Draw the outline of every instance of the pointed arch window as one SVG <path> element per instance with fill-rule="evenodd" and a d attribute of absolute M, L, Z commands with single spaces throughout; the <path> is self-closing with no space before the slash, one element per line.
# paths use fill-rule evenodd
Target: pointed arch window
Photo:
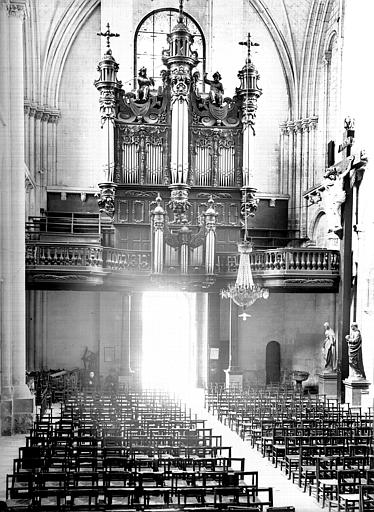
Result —
<path fill-rule="evenodd" d="M 136 79 L 138 71 L 142 66 L 147 67 L 147 74 L 154 79 L 156 86 L 161 85 L 160 71 L 165 68 L 162 62 L 162 50 L 168 48 L 167 36 L 177 23 L 178 9 L 161 9 L 154 11 L 148 15 L 141 21 L 136 30 L 135 34 L 134 49 L 134 87 L 136 87 Z M 196 68 L 200 73 L 201 80 L 203 79 L 205 68 L 205 39 L 202 30 L 194 19 L 186 13 L 184 13 L 186 25 L 194 37 L 194 42 L 191 48 L 198 52 L 200 63 Z"/>

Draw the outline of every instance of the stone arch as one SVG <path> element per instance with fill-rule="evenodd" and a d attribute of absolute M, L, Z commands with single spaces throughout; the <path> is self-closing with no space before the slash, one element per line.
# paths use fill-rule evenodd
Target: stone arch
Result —
<path fill-rule="evenodd" d="M 301 79 L 300 90 L 302 106 L 302 116 L 306 117 L 317 114 L 318 110 L 318 93 L 321 82 L 321 65 L 326 45 L 326 41 L 329 37 L 329 32 L 327 33 L 323 30 L 326 23 L 328 22 L 335 0 L 329 0 L 326 2 L 322 2 L 315 0 L 311 7 L 307 30 L 307 35 L 304 40 L 304 44 L 302 52 L 301 68 L 300 73 Z"/>
<path fill-rule="evenodd" d="M 292 119 L 297 115 L 298 109 L 298 86 L 296 62 L 294 49 L 289 47 L 283 35 L 281 30 L 277 24 L 275 18 L 270 14 L 269 10 L 264 4 L 263 0 L 249 0 L 251 4 L 266 27 L 273 41 L 279 56 L 285 79 L 286 86 L 288 94 L 289 108 L 289 118 Z"/>
<path fill-rule="evenodd" d="M 42 64 L 42 72 L 43 82 L 41 88 L 41 102 L 51 107 L 58 108 L 59 90 L 63 68 L 71 47 L 79 31 L 83 25 L 100 3 L 100 0 L 80 0 L 80 2 L 71 2 L 67 7 L 48 37 L 46 47 L 47 48 L 44 60 Z"/>

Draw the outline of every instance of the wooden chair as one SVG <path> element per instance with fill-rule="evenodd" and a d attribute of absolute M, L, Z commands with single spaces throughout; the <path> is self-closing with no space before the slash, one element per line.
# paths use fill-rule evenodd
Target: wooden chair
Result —
<path fill-rule="evenodd" d="M 360 486 L 364 483 L 362 473 L 358 470 L 339 470 L 337 473 L 338 486 L 337 487 L 337 507 L 338 511 L 344 510 L 345 511 L 353 511 L 359 509 L 359 492 Z M 329 512 L 335 504 L 334 501 L 329 501 Z"/>
<path fill-rule="evenodd" d="M 373 512 L 374 510 L 374 485 L 370 484 L 370 485 L 365 484 L 360 487 L 359 494 L 359 512 Z"/>

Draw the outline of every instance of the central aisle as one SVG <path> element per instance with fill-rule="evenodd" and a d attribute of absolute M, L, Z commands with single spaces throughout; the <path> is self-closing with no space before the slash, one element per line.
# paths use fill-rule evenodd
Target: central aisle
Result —
<path fill-rule="evenodd" d="M 234 432 L 220 422 L 204 408 L 204 396 L 202 390 L 194 390 L 183 398 L 191 409 L 199 418 L 203 418 L 207 420 L 206 427 L 214 429 L 214 435 L 222 435 L 222 444 L 226 446 L 232 446 L 232 457 L 245 457 L 245 471 L 258 471 L 259 487 L 273 487 L 274 507 L 287 506 L 295 506 L 295 512 L 321 512 L 322 509 L 313 498 L 308 495 L 308 492 L 304 493 L 297 485 L 292 483 L 282 471 L 274 466 L 256 450 L 251 447 L 249 441 L 244 441 Z"/>

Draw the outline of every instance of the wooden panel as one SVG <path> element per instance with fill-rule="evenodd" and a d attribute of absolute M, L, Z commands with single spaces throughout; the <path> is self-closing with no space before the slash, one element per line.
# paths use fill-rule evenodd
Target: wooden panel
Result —
<path fill-rule="evenodd" d="M 141 223 L 145 221 L 145 201 L 143 200 L 134 200 L 132 204 L 132 221 L 137 223 Z"/>
<path fill-rule="evenodd" d="M 218 227 L 216 231 L 216 252 L 218 253 L 225 252 L 229 252 L 236 253 L 238 249 L 237 248 L 237 244 L 240 240 L 240 228 L 226 228 Z"/>
<path fill-rule="evenodd" d="M 151 246 L 150 234 L 150 230 L 149 226 L 130 226 L 122 227 L 118 228 L 118 247 L 122 249 L 133 250 L 145 251 L 150 250 Z"/>
<path fill-rule="evenodd" d="M 129 204 L 128 200 L 118 200 L 117 205 L 118 205 L 117 222 L 122 223 L 128 222 L 129 220 Z"/>

